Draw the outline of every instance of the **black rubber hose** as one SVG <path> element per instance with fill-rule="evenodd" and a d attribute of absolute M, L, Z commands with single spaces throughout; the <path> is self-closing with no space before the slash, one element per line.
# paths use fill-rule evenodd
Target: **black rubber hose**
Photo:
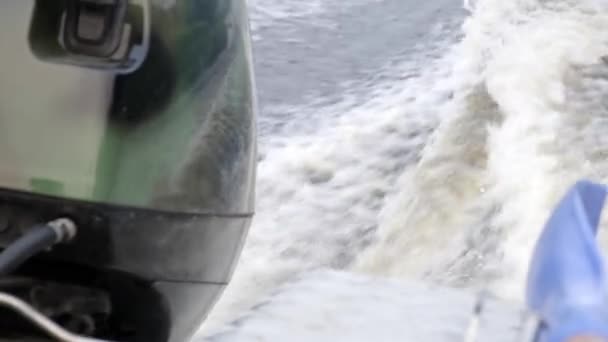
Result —
<path fill-rule="evenodd" d="M 59 236 L 56 230 L 49 225 L 38 225 L 33 228 L 6 248 L 0 255 L 0 276 L 5 276 L 11 273 L 28 259 L 46 249 L 52 246 L 60 240 Z"/>

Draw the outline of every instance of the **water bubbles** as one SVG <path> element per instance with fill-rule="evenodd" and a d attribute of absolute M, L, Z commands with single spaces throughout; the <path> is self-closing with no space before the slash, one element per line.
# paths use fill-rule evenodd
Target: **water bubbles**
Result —
<path fill-rule="evenodd" d="M 476 3 L 477 5 L 477 0 L 464 0 L 463 4 L 463 8 L 470 12 L 473 12 L 475 9 Z"/>

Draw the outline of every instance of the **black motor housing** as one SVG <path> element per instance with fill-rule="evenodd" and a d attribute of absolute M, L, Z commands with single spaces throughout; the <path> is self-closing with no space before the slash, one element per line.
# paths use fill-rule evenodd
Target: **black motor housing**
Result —
<path fill-rule="evenodd" d="M 83 320 L 93 319 L 94 331 L 71 329 L 78 333 L 90 333 L 96 337 L 119 341 L 184 341 L 200 324 L 230 279 L 235 261 L 240 252 L 251 219 L 249 214 L 236 215 L 188 214 L 172 213 L 81 202 L 4 190 L 0 194 L 0 214 L 3 220 L 0 235 L 0 243 L 6 246 L 40 222 L 47 222 L 59 217 L 69 218 L 76 223 L 79 232 L 72 243 L 59 245 L 27 262 L 12 276 L 0 281 L 0 290 L 17 295 L 43 312 L 57 311 L 49 317 L 69 327 Z M 37 330 L 9 311 L 0 314 L 0 331 L 8 332 L 8 336 L 26 336 Z M 86 310 L 59 310 L 74 302 L 101 302 L 97 305 L 85 305 Z M 50 291 L 51 305 L 34 300 L 36 291 Z"/>

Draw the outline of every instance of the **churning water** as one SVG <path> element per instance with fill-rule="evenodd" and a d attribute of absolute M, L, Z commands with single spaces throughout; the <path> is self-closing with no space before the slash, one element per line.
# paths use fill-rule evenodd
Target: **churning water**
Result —
<path fill-rule="evenodd" d="M 294 276 L 316 269 L 328 268 L 381 277 L 422 280 L 457 287 L 487 287 L 507 297 L 520 299 L 531 249 L 554 203 L 575 180 L 582 178 L 608 182 L 608 62 L 608 7 L 595 0 L 484 0 L 461 2 L 450 0 L 421 1 L 411 0 L 255 0 L 250 2 L 261 110 L 257 214 L 232 283 L 202 330 L 207 335 Z"/>

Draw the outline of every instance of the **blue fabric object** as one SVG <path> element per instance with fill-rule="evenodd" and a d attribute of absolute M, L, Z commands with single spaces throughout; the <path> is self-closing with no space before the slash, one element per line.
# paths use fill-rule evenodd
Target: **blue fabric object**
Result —
<path fill-rule="evenodd" d="M 540 335 L 540 342 L 562 342 L 575 335 L 594 336 L 608 338 L 608 304 L 606 288 L 606 276 L 602 254 L 596 241 L 596 236 L 600 217 L 606 196 L 606 186 L 586 181 L 580 181 L 566 194 L 550 217 L 537 243 L 529 269 L 527 289 L 527 300 L 529 308 L 539 315 L 545 326 Z"/>

